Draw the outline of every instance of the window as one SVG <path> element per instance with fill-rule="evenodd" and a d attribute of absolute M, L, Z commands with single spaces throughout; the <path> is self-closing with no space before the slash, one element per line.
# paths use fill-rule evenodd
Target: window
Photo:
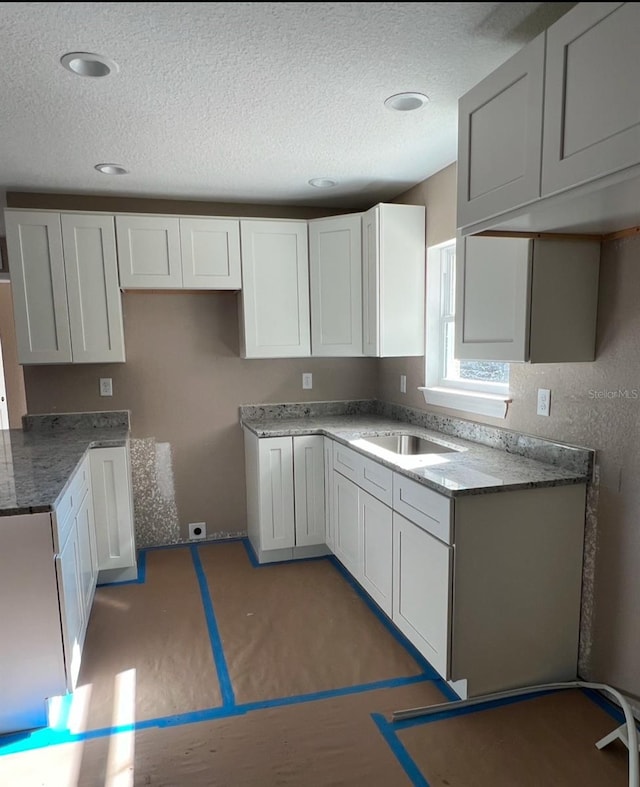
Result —
<path fill-rule="evenodd" d="M 455 241 L 448 242 L 429 248 L 427 260 L 426 385 L 422 389 L 426 403 L 497 417 L 505 417 L 509 395 L 509 365 L 503 362 L 458 360 L 454 359 L 455 304 Z"/>

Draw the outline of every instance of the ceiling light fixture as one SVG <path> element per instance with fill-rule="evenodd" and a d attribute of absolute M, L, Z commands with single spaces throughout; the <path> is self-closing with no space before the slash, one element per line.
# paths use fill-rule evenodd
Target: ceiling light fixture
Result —
<path fill-rule="evenodd" d="M 405 92 L 390 96 L 383 102 L 387 108 L 399 111 L 410 111 L 418 109 L 422 107 L 428 103 L 429 99 L 425 94 L 414 92 Z"/>
<path fill-rule="evenodd" d="M 336 186 L 337 182 L 334 180 L 326 178 L 313 178 L 308 181 L 309 185 L 318 188 L 330 188 Z"/>
<path fill-rule="evenodd" d="M 95 169 L 103 174 L 110 175 L 121 175 L 128 174 L 128 170 L 120 165 L 112 163 L 103 163 L 95 165 Z"/>
<path fill-rule="evenodd" d="M 96 78 L 108 76 L 112 72 L 116 72 L 120 69 L 115 62 L 103 56 L 94 53 L 80 52 L 73 52 L 65 54 L 61 57 L 60 62 L 64 68 L 79 76 Z"/>

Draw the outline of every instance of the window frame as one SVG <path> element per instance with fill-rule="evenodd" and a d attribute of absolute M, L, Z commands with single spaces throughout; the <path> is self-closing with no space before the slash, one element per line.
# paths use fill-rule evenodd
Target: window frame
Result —
<path fill-rule="evenodd" d="M 500 383 L 458 380 L 446 377 L 444 349 L 445 343 L 444 331 L 446 322 L 454 321 L 454 313 L 448 316 L 443 313 L 443 265 L 446 255 L 456 242 L 452 239 L 427 248 L 426 296 L 425 386 L 420 388 L 427 404 L 505 419 L 510 398 L 509 383 Z M 454 267 L 453 296 L 455 302 L 455 269 Z"/>

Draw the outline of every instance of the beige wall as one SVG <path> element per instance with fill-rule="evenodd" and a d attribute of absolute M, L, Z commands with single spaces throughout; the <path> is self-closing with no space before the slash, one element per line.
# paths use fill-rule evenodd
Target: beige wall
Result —
<path fill-rule="evenodd" d="M 227 292 L 127 293 L 123 297 L 127 360 L 125 364 L 25 367 L 25 375 L 29 413 L 130 409 L 133 437 L 151 437 L 171 444 L 178 514 L 183 536 L 187 537 L 187 522 L 206 521 L 209 531 L 234 532 L 246 529 L 244 458 L 238 410 L 239 404 L 373 397 L 376 389 L 376 363 L 374 359 L 243 360 L 239 356 L 238 294 Z M 113 377 L 113 398 L 99 397 L 99 377 Z M 314 387 L 312 391 L 302 391 L 301 374 L 312 371 Z"/>
<path fill-rule="evenodd" d="M 594 363 L 570 364 L 511 364 L 510 376 L 513 401 L 505 421 L 467 414 L 472 419 L 596 449 L 601 479 L 598 509 L 598 548 L 596 558 L 592 668 L 594 677 L 640 697 L 640 624 L 640 416 L 640 238 L 603 243 L 599 291 L 597 357 Z M 450 167 L 398 198 L 402 202 L 422 201 L 426 204 L 429 246 L 455 236 L 455 167 Z M 386 359 L 380 362 L 378 397 L 410 406 L 466 417 L 464 413 L 426 407 L 417 385 L 424 384 L 424 359 Z M 536 416 L 536 399 L 538 387 L 551 388 L 551 414 L 548 418 Z M 408 374 L 408 394 L 399 394 L 399 374 Z M 598 398 L 596 392 L 619 391 L 629 391 L 629 398 L 608 395 Z"/>
<path fill-rule="evenodd" d="M 13 307 L 10 283 L 4 279 L 0 284 L 0 341 L 2 345 L 2 357 L 10 428 L 21 428 L 21 419 L 26 410 L 25 386 L 22 367 L 18 365 Z"/>

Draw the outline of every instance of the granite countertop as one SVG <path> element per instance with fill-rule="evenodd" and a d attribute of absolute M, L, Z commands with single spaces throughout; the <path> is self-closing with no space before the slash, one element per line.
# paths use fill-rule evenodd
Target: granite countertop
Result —
<path fill-rule="evenodd" d="M 65 426 L 64 421 L 54 423 L 50 420 L 39 424 L 28 423 L 26 429 L 0 430 L 0 516 L 18 515 L 52 511 L 65 490 L 76 469 L 90 448 L 125 446 L 129 438 L 129 425 L 124 423 L 105 424 L 97 422 L 93 426 L 87 418 Z"/>
<path fill-rule="evenodd" d="M 242 426 L 260 437 L 292 436 L 314 434 L 327 436 L 380 463 L 449 497 L 540 487 L 584 483 L 588 480 L 588 473 L 583 470 L 569 469 L 516 454 L 398 420 L 369 414 L 349 414 L 345 415 L 286 417 L 242 417 Z M 424 438 L 456 450 L 441 454 L 436 453 L 423 456 L 400 456 L 362 441 L 364 435 L 385 434 L 398 431 Z M 571 448 L 562 444 L 562 450 Z"/>

